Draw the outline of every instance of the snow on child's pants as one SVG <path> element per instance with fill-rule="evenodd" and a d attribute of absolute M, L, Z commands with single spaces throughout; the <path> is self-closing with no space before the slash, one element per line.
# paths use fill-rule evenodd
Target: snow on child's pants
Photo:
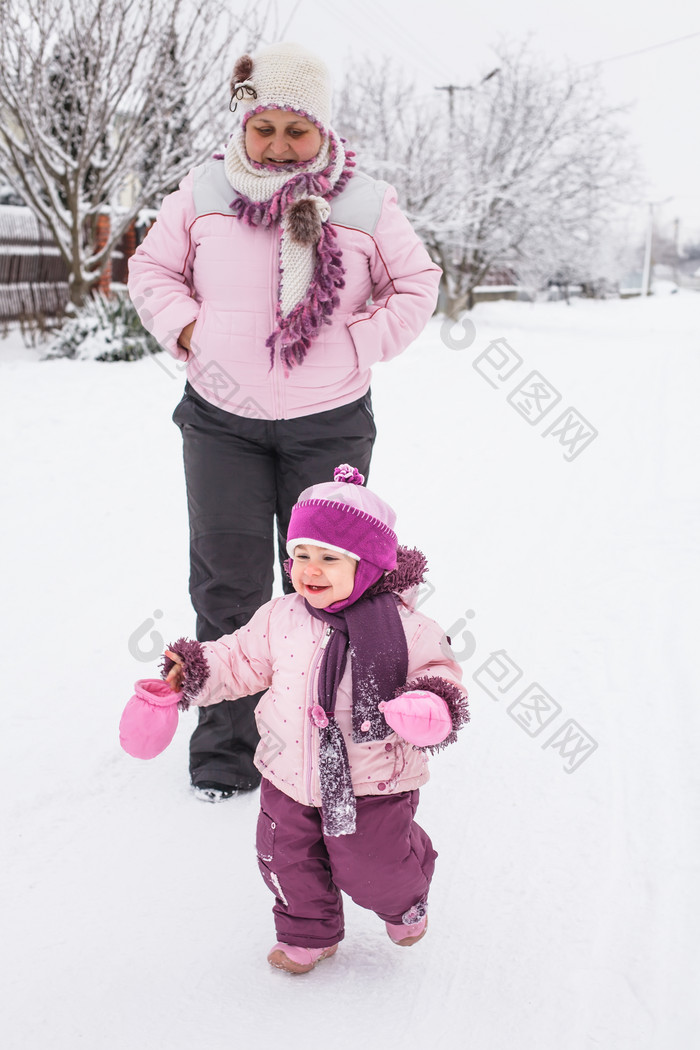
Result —
<path fill-rule="evenodd" d="M 362 796 L 357 799 L 357 830 L 351 835 L 332 837 L 323 835 L 320 809 L 296 803 L 263 777 L 256 843 L 261 874 L 277 899 L 273 908 L 278 941 L 305 947 L 323 947 L 335 944 L 345 936 L 341 889 L 359 905 L 375 912 L 382 920 L 400 925 L 403 913 L 417 903 L 426 901 L 437 855 L 427 834 L 414 820 L 419 798 L 418 790 L 385 796 Z"/>

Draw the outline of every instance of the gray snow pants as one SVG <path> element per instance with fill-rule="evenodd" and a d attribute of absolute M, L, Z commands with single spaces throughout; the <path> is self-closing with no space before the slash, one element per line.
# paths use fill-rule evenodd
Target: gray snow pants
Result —
<path fill-rule="evenodd" d="M 188 383 L 172 418 L 182 432 L 190 531 L 190 596 L 197 615 L 197 640 L 209 641 L 242 627 L 272 595 L 275 545 L 281 562 L 287 558 L 285 544 L 291 509 L 304 487 L 333 480 L 333 468 L 344 461 L 354 465 L 367 478 L 376 433 L 369 390 L 363 398 L 342 407 L 291 420 L 248 419 L 218 408 L 200 397 Z M 261 780 L 252 760 L 259 739 L 253 713 L 261 694 L 199 709 L 199 722 L 190 742 L 190 773 L 193 785 L 210 782 L 242 789 L 255 788 Z M 288 594 L 294 589 L 283 570 L 283 587 Z"/>

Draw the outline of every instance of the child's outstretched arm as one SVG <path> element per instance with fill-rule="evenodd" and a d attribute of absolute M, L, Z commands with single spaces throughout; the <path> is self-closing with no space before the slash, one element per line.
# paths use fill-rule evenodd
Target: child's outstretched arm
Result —
<path fill-rule="evenodd" d="M 272 680 L 272 658 L 270 650 L 269 608 L 272 602 L 257 611 L 245 627 L 216 641 L 201 643 L 197 641 L 180 638 L 165 650 L 162 667 L 162 675 L 171 689 L 182 693 L 181 708 L 186 709 L 191 704 L 205 706 L 254 694 L 268 688 Z"/>

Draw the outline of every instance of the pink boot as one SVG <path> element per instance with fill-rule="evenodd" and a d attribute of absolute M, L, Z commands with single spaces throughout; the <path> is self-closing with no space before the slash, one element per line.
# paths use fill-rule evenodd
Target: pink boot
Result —
<path fill-rule="evenodd" d="M 394 924 L 386 923 L 387 933 L 394 943 L 400 946 L 411 946 L 421 939 L 427 931 L 427 913 L 420 920 L 412 924 Z"/>
<path fill-rule="evenodd" d="M 308 948 L 285 944 L 278 941 L 273 947 L 267 957 L 268 961 L 272 966 L 293 974 L 301 974 L 306 973 L 313 969 L 318 962 L 335 954 L 338 944 L 320 948 Z"/>

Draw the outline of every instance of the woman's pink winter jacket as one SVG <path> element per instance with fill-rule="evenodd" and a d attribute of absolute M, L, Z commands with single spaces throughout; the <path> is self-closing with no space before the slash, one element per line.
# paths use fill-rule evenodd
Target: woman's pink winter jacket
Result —
<path fill-rule="evenodd" d="M 271 600 L 259 610 L 243 628 L 214 642 L 201 643 L 211 673 L 193 703 L 202 706 L 267 690 L 256 707 L 256 719 L 261 738 L 254 762 L 263 776 L 296 801 L 306 805 L 321 807 L 319 775 L 319 731 L 311 717 L 311 709 L 318 703 L 317 678 L 328 628 L 324 622 L 310 615 L 301 596 L 294 594 Z M 391 733 L 386 739 L 365 744 L 353 742 L 351 716 L 351 669 L 349 661 L 337 692 L 335 716 L 345 739 L 354 791 L 357 796 L 401 792 L 419 787 L 429 779 L 427 755 Z M 461 673 L 442 628 L 434 621 L 404 604 L 399 609 L 408 642 L 408 683 L 426 673 L 460 686 Z"/>
<path fill-rule="evenodd" d="M 356 172 L 342 192 L 331 201 L 331 218 L 345 271 L 345 287 L 339 291 L 340 303 L 311 345 L 304 362 L 285 375 L 279 359 L 270 367 L 270 352 L 264 343 L 275 327 L 278 290 L 279 227 L 253 227 L 235 217 L 229 206 L 236 194 L 225 177 L 223 161 L 213 160 L 190 171 L 177 190 L 164 199 L 158 219 L 129 263 L 129 292 L 144 325 L 182 365 L 191 384 L 201 396 L 225 410 L 252 418 L 290 419 L 338 407 L 363 397 L 369 387 L 372 365 L 400 354 L 423 329 L 435 307 L 440 274 L 396 202 L 394 188 Z M 182 328 L 196 320 L 190 352 L 177 345 Z"/>

